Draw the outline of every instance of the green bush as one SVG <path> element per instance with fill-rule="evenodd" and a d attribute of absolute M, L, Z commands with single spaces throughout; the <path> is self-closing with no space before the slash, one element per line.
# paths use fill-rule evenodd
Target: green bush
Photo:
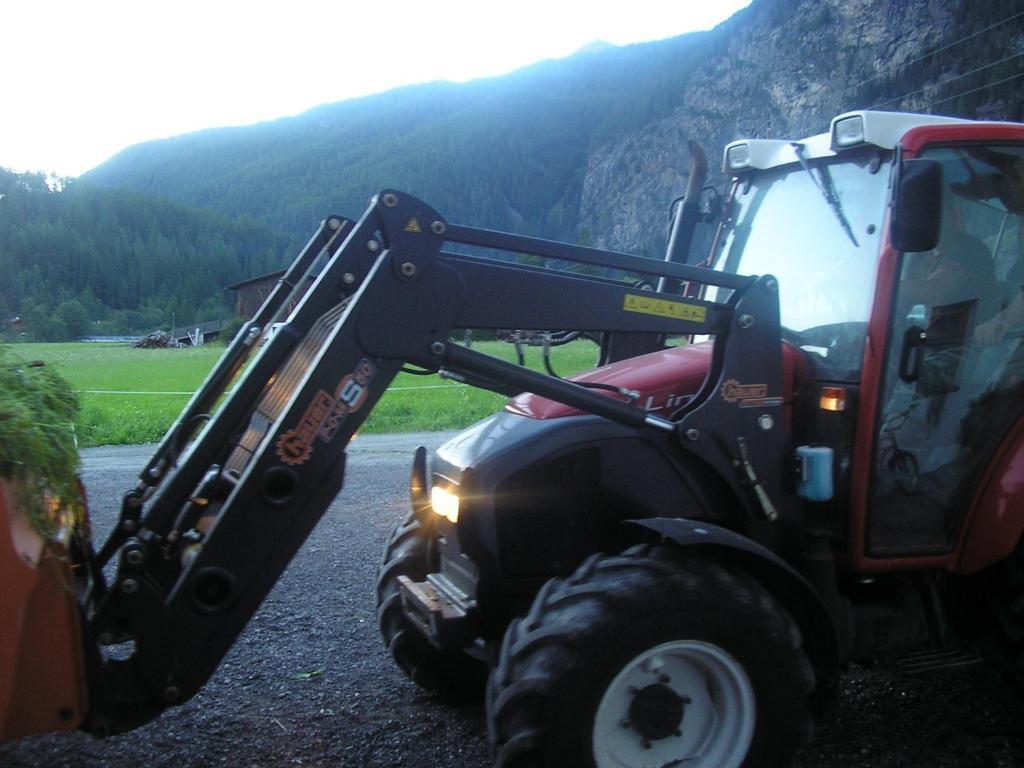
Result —
<path fill-rule="evenodd" d="M 73 429 L 78 407 L 77 399 L 67 383 L 54 371 L 38 362 L 28 363 L 19 359 L 7 348 L 0 346 L 0 477 L 12 482 L 17 490 L 17 503 L 40 533 L 49 534 L 53 532 L 53 521 L 46 513 L 44 500 L 48 494 L 65 508 L 74 511 L 82 508 L 78 480 L 79 459 Z"/>

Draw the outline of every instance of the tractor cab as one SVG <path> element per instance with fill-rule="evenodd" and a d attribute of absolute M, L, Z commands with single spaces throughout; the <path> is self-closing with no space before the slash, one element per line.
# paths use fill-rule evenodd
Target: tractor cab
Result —
<path fill-rule="evenodd" d="M 1024 244 L 1024 136 L 1019 125 L 975 123 L 933 116 L 859 112 L 835 117 L 829 133 L 794 142 L 766 140 L 732 142 L 725 150 L 724 167 L 734 178 L 714 257 L 717 269 L 744 274 L 772 273 L 778 280 L 782 341 L 803 352 L 805 374 L 794 399 L 793 443 L 831 447 L 834 495 L 807 505 L 811 521 L 844 542 L 852 566 L 866 570 L 936 566 L 955 569 L 965 555 L 976 570 L 984 543 L 963 544 L 964 525 L 977 501 L 987 468 L 1022 416 Z M 1019 538 L 1023 521 L 1017 521 L 1000 553 Z"/>

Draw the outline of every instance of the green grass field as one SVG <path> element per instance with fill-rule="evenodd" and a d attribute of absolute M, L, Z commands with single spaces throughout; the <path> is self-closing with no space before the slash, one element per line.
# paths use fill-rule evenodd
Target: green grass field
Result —
<path fill-rule="evenodd" d="M 80 446 L 153 442 L 160 439 L 225 349 L 217 345 L 193 349 L 143 350 L 122 344 L 66 343 L 58 344 L 17 344 L 10 347 L 13 354 L 25 361 L 40 360 L 57 370 L 79 395 L 81 410 L 75 427 Z M 460 429 L 501 408 L 507 400 L 500 395 L 443 380 L 438 377 L 399 374 L 361 431 L 374 433 Z M 552 351 L 553 364 L 560 375 L 567 375 L 594 367 L 598 348 L 590 342 L 579 341 Z M 509 360 L 515 360 L 514 347 L 500 342 L 475 343 L 473 348 Z M 539 348 L 527 349 L 527 365 L 538 370 L 544 366 Z"/>

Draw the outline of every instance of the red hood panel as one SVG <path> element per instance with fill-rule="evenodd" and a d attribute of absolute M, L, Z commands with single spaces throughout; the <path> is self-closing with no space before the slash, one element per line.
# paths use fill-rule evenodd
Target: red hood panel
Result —
<path fill-rule="evenodd" d="M 640 392 L 638 403 L 645 410 L 667 416 L 686 403 L 687 398 L 697 392 L 703 382 L 710 364 L 713 345 L 711 341 L 663 350 L 622 361 L 571 377 L 572 381 L 601 383 Z M 506 406 L 505 410 L 530 418 L 547 419 L 579 415 L 584 412 L 569 406 L 525 392 L 512 400 Z M 784 397 L 788 403 L 792 397 L 794 364 L 800 366 L 802 354 L 787 344 L 783 344 Z M 620 399 L 615 393 L 599 390 L 592 391 Z"/>

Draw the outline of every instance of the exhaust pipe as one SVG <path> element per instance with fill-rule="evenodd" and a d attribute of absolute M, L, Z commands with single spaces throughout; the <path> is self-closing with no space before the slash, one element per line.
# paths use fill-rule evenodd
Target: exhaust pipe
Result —
<path fill-rule="evenodd" d="M 687 145 L 692 159 L 691 170 L 685 195 L 673 219 L 668 245 L 666 250 L 665 261 L 686 264 L 699 216 L 700 195 L 707 177 L 707 161 L 705 152 L 699 144 L 690 140 Z M 679 281 L 672 281 L 672 286 L 666 285 L 666 278 L 660 278 L 658 288 L 659 292 L 668 289 L 672 292 L 679 292 Z"/>

